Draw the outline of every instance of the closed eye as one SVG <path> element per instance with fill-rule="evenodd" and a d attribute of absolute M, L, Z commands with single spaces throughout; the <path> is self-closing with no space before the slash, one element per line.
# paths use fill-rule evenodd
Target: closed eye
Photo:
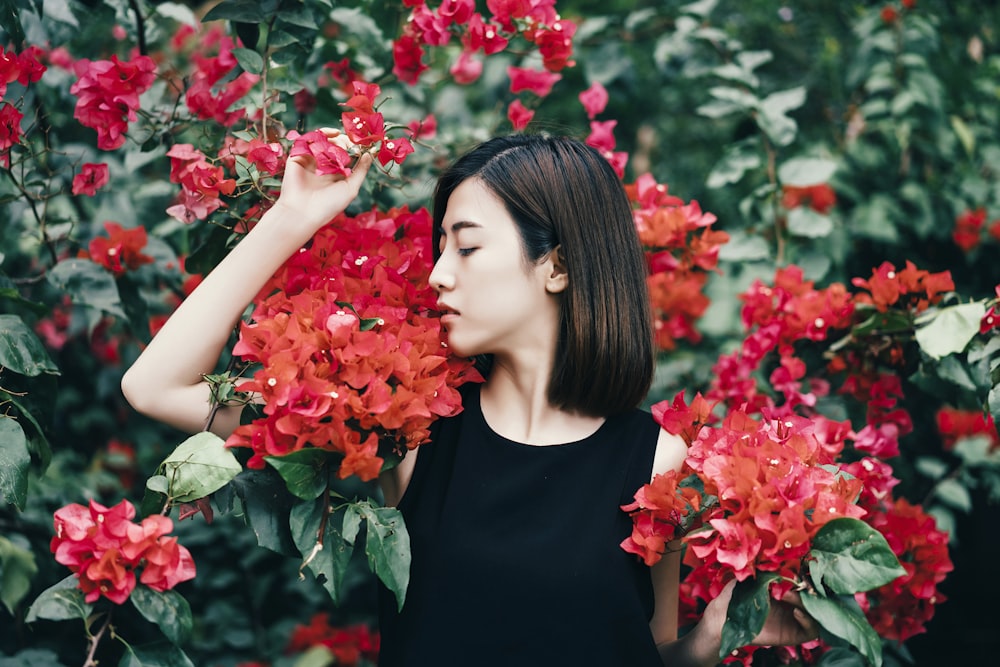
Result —
<path fill-rule="evenodd" d="M 461 256 L 465 257 L 470 255 L 479 248 L 473 247 L 469 248 L 459 248 L 457 252 Z"/>

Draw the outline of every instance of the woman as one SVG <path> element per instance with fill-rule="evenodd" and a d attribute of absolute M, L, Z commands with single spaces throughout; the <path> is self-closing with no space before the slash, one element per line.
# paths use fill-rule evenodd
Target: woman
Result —
<path fill-rule="evenodd" d="M 387 504 L 397 505 L 407 521 L 413 556 L 407 600 L 402 611 L 383 603 L 381 665 L 711 665 L 716 663 L 731 586 L 710 604 L 700 624 L 677 640 L 678 555 L 669 555 L 651 570 L 617 546 L 630 532 L 630 519 L 618 507 L 655 474 L 681 467 L 686 447 L 636 407 L 649 388 L 654 361 L 644 262 L 627 200 L 618 178 L 596 151 L 573 139 L 515 136 L 488 141 L 459 160 L 439 181 L 434 203 L 436 262 L 430 277 L 453 352 L 481 360 L 487 382 L 464 390 L 462 414 L 435 423 L 431 440 L 380 479 Z M 201 374 L 211 371 L 244 307 L 278 266 L 355 197 L 372 160 L 365 154 L 347 179 L 317 174 L 307 156 L 288 160 L 280 197 L 260 222 L 179 308 L 123 378 L 123 392 L 136 409 L 178 427 L 196 432 L 206 420 L 209 392 Z M 756 644 L 800 643 L 816 636 L 814 623 L 791 603 L 775 606 Z M 238 410 L 229 408 L 216 415 L 212 430 L 226 437 L 239 422 Z M 330 130 L 327 136 L 346 147 L 347 139 Z"/>

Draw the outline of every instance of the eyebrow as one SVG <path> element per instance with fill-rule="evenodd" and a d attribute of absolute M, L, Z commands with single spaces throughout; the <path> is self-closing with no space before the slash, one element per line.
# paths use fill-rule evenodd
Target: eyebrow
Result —
<path fill-rule="evenodd" d="M 457 221 L 450 226 L 452 233 L 456 233 L 462 229 L 473 228 L 482 228 L 482 226 L 478 223 L 470 221 Z M 440 225 L 439 228 L 439 232 L 443 234 L 447 231 L 444 225 Z"/>

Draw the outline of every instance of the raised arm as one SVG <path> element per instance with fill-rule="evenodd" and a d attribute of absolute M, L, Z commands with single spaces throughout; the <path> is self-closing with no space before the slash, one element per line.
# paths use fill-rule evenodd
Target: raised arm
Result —
<path fill-rule="evenodd" d="M 122 378 L 122 391 L 129 403 L 139 412 L 188 432 L 196 432 L 203 428 L 210 410 L 210 389 L 202 375 L 213 371 L 238 319 L 269 277 L 320 228 L 349 205 L 357 195 L 372 161 L 371 155 L 365 154 L 358 161 L 350 177 L 317 174 L 312 157 L 300 156 L 288 159 L 279 198 L 255 226 L 179 307 Z M 223 407 L 213 420 L 212 431 L 226 438 L 239 423 L 239 409 Z M 324 130 L 331 140 L 347 149 L 349 141 L 335 130 Z"/>

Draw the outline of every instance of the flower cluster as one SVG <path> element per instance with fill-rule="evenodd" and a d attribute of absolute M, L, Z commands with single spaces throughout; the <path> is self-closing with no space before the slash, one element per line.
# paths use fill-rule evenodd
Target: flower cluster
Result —
<path fill-rule="evenodd" d="M 1000 449 L 1000 435 L 992 415 L 986 414 L 981 410 L 968 410 L 946 407 L 939 409 L 936 415 L 936 422 L 942 441 L 943 447 L 947 450 L 953 449 L 956 443 L 961 439 L 979 436 L 987 438 L 990 444 L 990 451 Z"/>
<path fill-rule="evenodd" d="M 378 475 L 387 452 L 414 448 L 426 441 L 434 418 L 456 414 L 461 408 L 457 386 L 477 376 L 470 363 L 450 357 L 442 340 L 440 323 L 433 311 L 437 300 L 426 282 L 431 265 L 429 212 L 401 208 L 382 213 L 376 210 L 354 217 L 341 215 L 314 236 L 311 245 L 292 256 L 261 290 L 250 324 L 243 324 L 233 353 L 262 366 L 242 389 L 259 393 L 265 401 L 264 417 L 237 429 L 226 444 L 253 448 L 248 467 L 263 467 L 265 456 L 281 456 L 309 446 L 338 452 L 344 456 L 339 468 L 341 478 L 354 474 L 368 481 Z"/>
<path fill-rule="evenodd" d="M 897 271 L 894 265 L 889 262 L 884 262 L 872 272 L 870 279 L 854 278 L 852 284 L 867 291 L 855 295 L 855 302 L 873 305 L 878 311 L 885 312 L 891 307 L 908 309 L 918 313 L 939 302 L 946 292 L 954 290 L 954 284 L 949 271 L 934 273 L 919 269 L 908 260 L 904 269 Z"/>
<path fill-rule="evenodd" d="M 166 209 L 168 214 L 185 223 L 191 223 L 197 220 L 202 220 L 223 206 L 221 195 L 231 195 L 236 187 L 236 180 L 227 177 L 223 167 L 208 160 L 207 156 L 190 144 L 175 144 L 166 154 L 171 158 L 170 181 L 181 185 L 182 189 L 175 204 Z"/>
<path fill-rule="evenodd" d="M 260 79 L 258 75 L 243 71 L 236 77 L 229 76 L 238 65 L 232 50 L 236 45 L 231 38 L 225 35 L 220 27 L 214 27 L 198 40 L 198 51 L 190 55 L 195 67 L 185 94 L 185 101 L 188 109 L 201 120 L 213 119 L 223 126 L 232 126 L 247 116 L 244 108 L 232 108 L 234 103 L 244 97 Z M 205 52 L 216 47 L 218 51 L 217 56 L 205 56 Z"/>
<path fill-rule="evenodd" d="M 765 415 L 757 421 L 741 410 L 731 411 L 719 427 L 705 424 L 711 410 L 699 396 L 688 407 L 679 395 L 673 402 L 655 405 L 654 417 L 668 431 L 686 438 L 695 432 L 681 476 L 674 471 L 661 475 L 635 495 L 636 502 L 622 508 L 633 514 L 633 535 L 622 545 L 625 550 L 641 555 L 647 563 L 657 561 L 665 543 L 680 537 L 688 546 L 685 562 L 694 569 L 688 580 L 693 595 L 707 601 L 715 597 L 728 580 L 743 580 L 759 572 L 775 572 L 789 580 L 802 581 L 810 541 L 822 525 L 837 517 L 861 518 L 866 512 L 853 502 L 863 487 L 861 481 L 838 473 L 831 465 L 844 440 L 830 443 L 829 434 L 812 421 L 799 417 Z M 664 502 L 665 492 L 680 491 L 672 502 Z M 704 490 L 696 493 L 695 478 Z"/>
<path fill-rule="evenodd" d="M 787 209 L 793 209 L 807 204 L 813 210 L 825 216 L 836 203 L 836 195 L 833 189 L 827 184 L 818 184 L 807 186 L 783 186 L 782 205 Z"/>
<path fill-rule="evenodd" d="M 666 185 L 658 184 L 652 176 L 645 174 L 634 183 L 624 186 L 633 207 L 633 215 L 640 240 L 646 252 L 650 275 L 648 280 L 655 317 L 656 337 L 659 348 L 666 350 L 674 349 L 677 340 L 699 341 L 700 335 L 694 324 L 707 308 L 709 301 L 702 291 L 707 281 L 707 272 L 716 267 L 720 246 L 728 241 L 727 233 L 710 228 L 717 220 L 713 214 L 703 212 L 697 202 L 686 204 L 679 198 L 669 194 Z"/>
<path fill-rule="evenodd" d="M 4 100 L 9 84 L 15 81 L 24 86 L 39 80 L 47 68 L 39 61 L 43 51 L 35 46 L 30 46 L 20 53 L 0 50 L 0 166 L 6 167 L 10 166 L 10 148 L 21 141 L 21 122 L 23 115 L 17 107 Z"/>
<path fill-rule="evenodd" d="M 535 2 L 512 2 L 504 0 L 491 0 L 486 4 L 491 13 L 488 18 L 477 11 L 474 0 L 443 0 L 437 8 L 432 8 L 423 0 L 410 0 L 404 3 L 412 9 L 402 33 L 393 43 L 394 73 L 399 80 L 412 85 L 417 83 L 422 73 L 428 69 L 425 47 L 445 47 L 456 37 L 463 47 L 448 71 L 458 84 L 469 84 L 479 79 L 483 69 L 483 58 L 506 50 L 511 41 L 519 36 L 538 50 L 542 63 L 542 69 L 512 67 L 508 70 L 511 93 L 529 92 L 535 100 L 546 96 L 561 78 L 560 72 L 568 66 L 572 66 L 573 40 L 577 25 L 558 16 L 554 0 L 542 0 Z M 535 112 L 518 97 L 508 107 L 508 118 L 515 130 L 523 129 L 532 118 Z"/>
<path fill-rule="evenodd" d="M 173 527 L 172 519 L 159 515 L 148 516 L 137 524 L 132 521 L 136 513 L 133 505 L 125 499 L 109 509 L 91 500 L 88 507 L 72 503 L 54 513 L 55 534 L 50 545 L 56 561 L 69 567 L 76 575 L 87 602 L 93 602 L 102 596 L 117 604 L 124 604 L 137 584 L 136 573 L 141 570 L 137 581 L 157 591 L 165 591 L 195 576 L 195 567 L 189 551 L 178 543 L 176 537 L 166 537 Z"/>
<path fill-rule="evenodd" d="M 83 163 L 80 173 L 75 176 L 72 182 L 72 193 L 75 195 L 95 196 L 100 189 L 107 185 L 110 179 L 109 166 L 105 163 Z"/>
<path fill-rule="evenodd" d="M 354 143 L 367 148 L 379 144 L 377 159 L 384 167 L 391 162 L 401 165 L 408 155 L 414 151 L 408 139 L 404 137 L 393 138 L 387 137 L 384 116 L 375 110 L 375 102 L 381 93 L 380 87 L 375 84 L 356 81 L 351 84 L 353 95 L 342 105 L 347 109 L 341 116 L 344 131 Z"/>
<path fill-rule="evenodd" d="M 114 150 L 123 145 L 129 122 L 137 120 L 136 112 L 140 107 L 139 96 L 151 87 L 156 77 L 156 64 L 149 56 L 138 56 L 130 61 L 120 61 L 116 55 L 112 55 L 110 60 L 91 61 L 86 59 L 77 60 L 72 66 L 78 78 L 69 91 L 78 97 L 74 117 L 82 124 L 97 131 L 97 146 L 104 150 Z"/>
<path fill-rule="evenodd" d="M 989 308 L 984 314 L 980 323 L 980 333 L 985 334 L 990 331 L 1000 328 L 1000 311 L 997 310 L 1000 308 L 1000 283 L 995 288 L 996 300 L 991 303 Z"/>
<path fill-rule="evenodd" d="M 328 614 L 320 613 L 313 616 L 309 624 L 296 626 L 292 631 L 285 654 L 295 654 L 304 652 L 315 646 L 324 646 L 334 656 L 334 664 L 352 667 L 358 665 L 362 659 L 374 663 L 378 655 L 380 638 L 378 632 L 373 632 L 365 625 L 355 625 L 346 627 L 332 626 Z"/>
<path fill-rule="evenodd" d="M 153 258 L 141 252 L 147 243 L 147 233 L 144 227 L 137 227 L 130 229 L 125 229 L 117 223 L 108 220 L 104 225 L 109 237 L 95 237 L 88 246 L 89 256 L 91 260 L 105 267 L 117 276 L 124 274 L 127 270 L 134 270 L 143 265 L 154 262 Z"/>

